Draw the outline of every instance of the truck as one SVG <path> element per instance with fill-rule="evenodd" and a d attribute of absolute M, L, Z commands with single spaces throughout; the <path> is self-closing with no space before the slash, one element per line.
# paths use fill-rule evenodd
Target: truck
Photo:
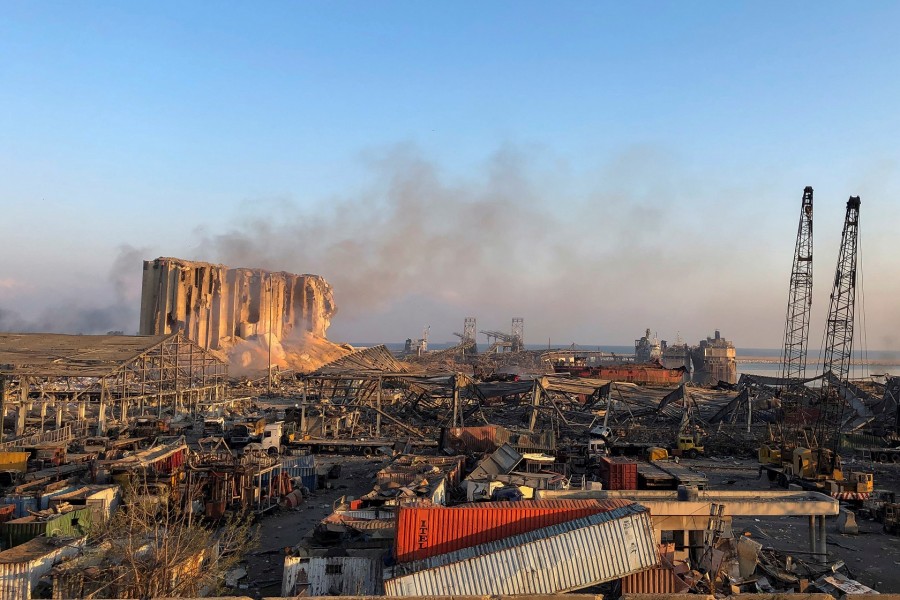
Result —
<path fill-rule="evenodd" d="M 282 442 L 282 438 L 284 434 L 284 421 L 277 421 L 265 425 L 261 441 L 262 449 L 271 455 L 276 455 L 281 453 Z"/>
<path fill-rule="evenodd" d="M 229 445 L 236 448 L 241 447 L 254 442 L 261 442 L 262 440 L 266 425 L 266 419 L 263 417 L 248 417 L 235 422 L 231 430 L 228 440 Z"/>
<path fill-rule="evenodd" d="M 220 416 L 218 417 L 208 417 L 203 420 L 203 437 L 222 437 L 225 433 L 225 418 Z"/>

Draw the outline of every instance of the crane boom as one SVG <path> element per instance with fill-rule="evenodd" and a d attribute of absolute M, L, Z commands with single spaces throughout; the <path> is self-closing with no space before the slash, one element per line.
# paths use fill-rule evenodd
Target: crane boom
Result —
<path fill-rule="evenodd" d="M 823 370 L 823 402 L 816 433 L 823 445 L 827 444 L 826 439 L 830 437 L 836 438 L 843 410 L 843 401 L 835 394 L 828 393 L 834 381 L 843 382 L 849 377 L 853 341 L 859 223 L 860 197 L 849 197 L 846 209 L 846 214 L 826 325 Z"/>
<path fill-rule="evenodd" d="M 812 301 L 813 270 L 813 188 L 807 185 L 803 192 L 800 216 L 793 263 L 790 279 L 789 294 L 786 318 L 781 377 L 785 388 L 798 384 L 797 381 L 805 378 L 809 326 Z"/>
<path fill-rule="evenodd" d="M 850 197 L 847 204 L 844 226 L 826 327 L 823 374 L 832 373 L 841 381 L 846 380 L 849 375 L 853 338 L 857 261 L 858 232 L 860 201 L 860 197 Z"/>

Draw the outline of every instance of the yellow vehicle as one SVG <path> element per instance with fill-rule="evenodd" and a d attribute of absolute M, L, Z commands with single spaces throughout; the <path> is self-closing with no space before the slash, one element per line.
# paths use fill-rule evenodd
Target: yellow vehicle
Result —
<path fill-rule="evenodd" d="M 677 449 L 679 454 L 691 458 L 695 458 L 700 454 L 704 454 L 704 447 L 701 442 L 699 434 L 690 435 L 684 434 L 679 434 L 677 441 Z"/>

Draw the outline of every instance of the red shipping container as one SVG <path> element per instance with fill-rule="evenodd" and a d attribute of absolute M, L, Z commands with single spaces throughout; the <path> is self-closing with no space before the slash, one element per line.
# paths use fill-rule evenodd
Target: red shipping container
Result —
<path fill-rule="evenodd" d="M 550 500 L 507 502 L 475 503 L 455 508 L 415 506 L 401 506 L 397 513 L 396 540 L 396 558 L 398 562 L 410 562 L 558 524 L 630 505 L 633 501 L 622 499 L 605 500 Z"/>
<path fill-rule="evenodd" d="M 629 459 L 620 457 L 601 457 L 598 465 L 602 482 L 605 489 L 614 490 L 638 490 L 637 462 Z"/>

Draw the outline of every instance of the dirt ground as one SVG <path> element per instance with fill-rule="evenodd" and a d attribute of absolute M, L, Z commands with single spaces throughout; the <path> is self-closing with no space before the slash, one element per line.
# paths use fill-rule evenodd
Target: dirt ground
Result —
<path fill-rule="evenodd" d="M 884 534 L 880 523 L 858 518 L 859 535 L 840 534 L 836 529 L 836 516 L 826 520 L 829 560 L 844 560 L 853 578 L 883 593 L 900 593 L 900 537 Z M 734 518 L 733 527 L 736 533 L 747 531 L 751 537 L 765 546 L 785 551 L 803 552 L 808 550 L 808 525 L 805 517 L 756 518 Z M 752 460 L 727 458 L 719 460 L 684 460 L 685 464 L 705 473 L 712 489 L 735 490 L 781 490 L 777 485 L 770 485 L 765 475 L 759 480 L 756 462 Z M 900 465 L 845 461 L 844 467 L 874 473 L 875 489 L 885 489 L 900 493 Z"/>
<path fill-rule="evenodd" d="M 242 566 L 248 571 L 247 577 L 239 582 L 239 586 L 232 592 L 257 598 L 268 596 L 280 596 L 284 555 L 284 548 L 294 546 L 321 520 L 331 513 L 333 503 L 344 495 L 357 497 L 372 490 L 375 473 L 386 464 L 385 460 L 360 457 L 343 457 L 342 462 L 342 473 L 340 478 L 329 481 L 333 489 L 321 489 L 316 491 L 307 502 L 295 509 L 281 509 L 259 519 L 259 547 L 248 555 Z"/>

